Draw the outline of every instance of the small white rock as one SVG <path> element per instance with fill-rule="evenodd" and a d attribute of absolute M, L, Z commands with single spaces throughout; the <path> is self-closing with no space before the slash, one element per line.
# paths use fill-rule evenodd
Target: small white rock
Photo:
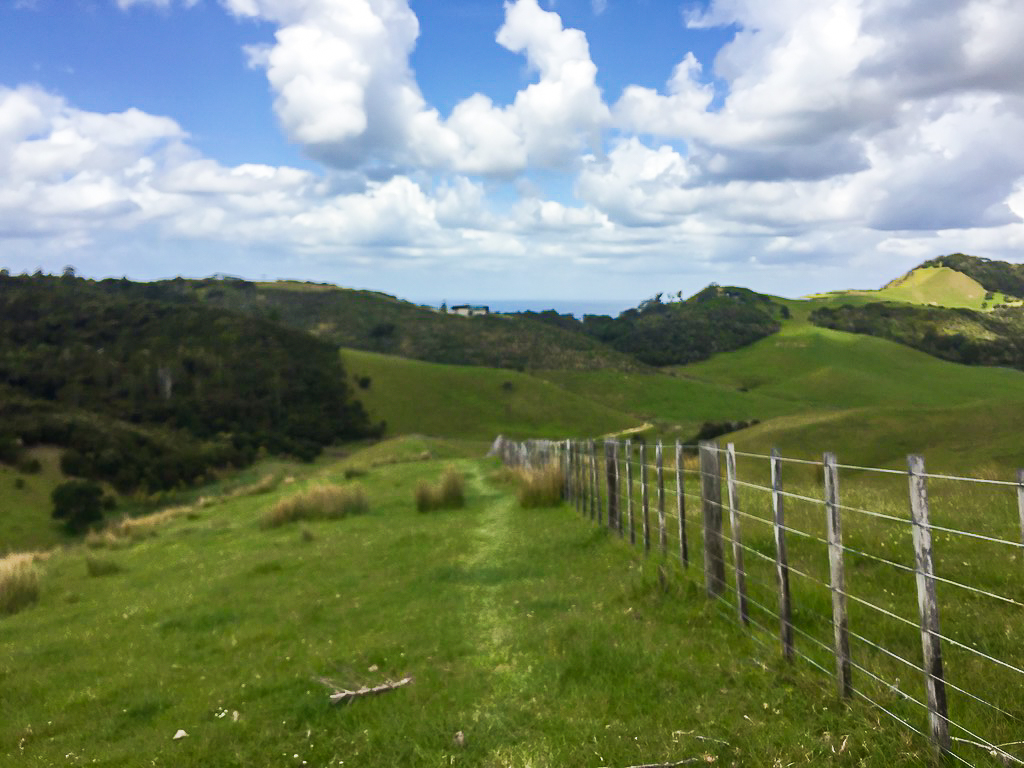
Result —
<path fill-rule="evenodd" d="M 378 671 L 378 665 L 374 664 L 368 668 L 369 673 L 370 672 L 374 672 Z"/>
<path fill-rule="evenodd" d="M 179 729 L 173 737 L 173 740 L 179 740 L 188 736 L 188 734 L 184 729 Z"/>

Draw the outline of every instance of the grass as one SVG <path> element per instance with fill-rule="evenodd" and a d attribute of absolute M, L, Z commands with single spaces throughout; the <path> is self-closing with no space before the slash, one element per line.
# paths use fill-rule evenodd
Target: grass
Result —
<path fill-rule="evenodd" d="M 117 574 L 122 572 L 123 568 L 115 561 L 110 559 L 87 555 L 85 558 L 86 572 L 91 577 L 99 577 Z"/>
<path fill-rule="evenodd" d="M 436 364 L 346 349 L 342 354 L 346 369 L 352 376 L 370 376 L 372 385 L 358 394 L 374 421 L 385 420 L 390 435 L 411 433 L 491 441 L 500 433 L 523 437 L 546 437 L 571 434 L 603 433 L 635 426 L 635 417 L 526 374 L 492 368 Z"/>
<path fill-rule="evenodd" d="M 510 469 L 504 470 L 498 475 L 502 480 L 506 480 L 516 488 L 516 497 L 520 507 L 525 509 L 548 508 L 560 505 L 564 498 L 565 475 L 559 467 L 551 465 L 547 467 Z"/>
<path fill-rule="evenodd" d="M 265 513 L 260 522 L 263 528 L 273 528 L 303 520 L 332 520 L 341 519 L 354 515 L 366 514 L 369 510 L 369 501 L 366 493 L 362 486 L 356 485 L 345 486 L 318 484 L 281 499 Z"/>
<path fill-rule="evenodd" d="M 59 468 L 60 450 L 52 447 L 37 447 L 26 450 L 27 456 L 40 461 L 41 471 L 37 473 L 25 474 L 8 465 L 0 464 L 0 547 L 0 556 L 9 551 L 49 548 L 67 542 L 69 538 L 63 527 L 55 523 L 51 517 L 52 507 L 51 495 L 54 488 L 65 479 Z"/>
<path fill-rule="evenodd" d="M 17 613 L 38 601 L 40 593 L 39 573 L 34 563 L 34 557 L 29 554 L 13 554 L 0 559 L 0 615 Z"/>
<path fill-rule="evenodd" d="M 137 766 L 140 754 L 156 766 L 257 765 L 465 766 L 625 765 L 691 759 L 724 765 L 767 765 L 803 762 L 856 766 L 928 764 L 928 746 L 856 702 L 840 703 L 817 676 L 779 662 L 704 599 L 697 578 L 668 565 L 666 580 L 659 579 L 659 564 L 580 520 L 569 508 L 519 510 L 511 494 L 486 482 L 492 462 L 460 460 L 469 491 L 464 514 L 426 517 L 415 512 L 410 491 L 444 466 L 433 460 L 383 465 L 364 478 L 374 509 L 339 526 L 317 526 L 314 541 L 304 541 L 293 529 L 259 530 L 256 523 L 287 489 L 213 505 L 199 520 L 175 517 L 160 532 L 117 554 L 126 576 L 110 579 L 88 578 L 80 549 L 52 555 L 36 607 L 2 619 L 0 638 L 0 761 L 42 765 Z M 327 704 L 327 690 L 310 679 L 323 675 L 350 687 L 406 676 L 416 677 L 411 686 L 338 709 Z M 326 482 L 342 479 L 344 461 L 310 470 Z M 465 747 L 452 743 L 456 731 L 465 733 Z M 189 738 L 171 740 L 180 727 Z"/>
<path fill-rule="evenodd" d="M 448 466 L 435 486 L 424 479 L 417 485 L 414 494 L 416 509 L 420 512 L 426 512 L 444 509 L 459 509 L 464 507 L 466 502 L 465 478 L 454 466 Z"/>

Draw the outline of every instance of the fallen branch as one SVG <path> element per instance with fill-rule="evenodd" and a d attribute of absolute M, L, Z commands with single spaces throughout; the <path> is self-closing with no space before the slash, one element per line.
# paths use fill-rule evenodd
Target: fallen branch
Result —
<path fill-rule="evenodd" d="M 699 762 L 700 758 L 692 757 L 681 761 L 665 763 L 658 763 L 629 766 L 626 768 L 676 768 L 685 765 Z"/>
<path fill-rule="evenodd" d="M 357 698 L 374 695 L 390 691 L 408 685 L 414 681 L 410 675 L 394 683 L 389 681 L 373 687 L 364 686 L 356 690 L 343 689 L 336 683 L 326 678 L 314 678 L 319 682 L 334 691 L 329 697 L 332 704 L 338 704 L 348 702 Z"/>

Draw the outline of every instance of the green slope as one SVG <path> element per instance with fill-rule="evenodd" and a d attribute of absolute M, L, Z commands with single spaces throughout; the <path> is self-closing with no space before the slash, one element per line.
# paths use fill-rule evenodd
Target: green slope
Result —
<path fill-rule="evenodd" d="M 458 366 L 424 362 L 356 350 L 344 350 L 341 355 L 347 368 L 355 378 L 370 377 L 369 388 L 357 389 L 357 395 L 375 420 L 387 420 L 387 434 L 417 433 L 491 440 L 499 434 L 523 437 L 560 437 L 606 433 L 634 426 L 637 422 L 633 417 L 534 377 L 512 371 L 474 366 Z"/>

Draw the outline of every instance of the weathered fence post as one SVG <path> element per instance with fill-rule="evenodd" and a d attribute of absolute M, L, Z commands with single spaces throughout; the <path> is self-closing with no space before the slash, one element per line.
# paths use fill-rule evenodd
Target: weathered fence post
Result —
<path fill-rule="evenodd" d="M 837 461 L 834 453 L 826 452 L 823 457 L 824 473 L 825 503 L 833 612 L 834 644 L 837 672 L 837 683 L 840 696 L 849 698 L 853 693 L 845 583 Z"/>
<path fill-rule="evenodd" d="M 574 440 L 575 465 L 576 503 L 577 512 L 584 516 L 586 515 L 584 478 L 584 465 L 582 448 L 582 444 L 580 440 Z"/>
<path fill-rule="evenodd" d="M 596 450 L 594 440 L 589 440 L 587 445 L 588 449 L 589 481 L 590 519 L 594 521 L 596 517 L 597 505 L 596 499 L 597 491 L 596 466 Z"/>
<path fill-rule="evenodd" d="M 677 514 L 679 529 L 680 560 L 684 568 L 688 568 L 688 550 L 685 523 L 685 486 L 683 473 L 684 467 L 683 451 L 681 442 L 677 439 L 675 447 L 675 469 L 677 508 Z"/>
<path fill-rule="evenodd" d="M 790 662 L 793 658 L 793 629 L 791 621 L 791 609 L 788 560 L 785 531 L 784 505 L 782 493 L 781 462 L 777 449 L 771 448 L 771 476 L 774 537 L 776 546 L 776 568 L 779 596 L 780 639 L 784 658 Z"/>
<path fill-rule="evenodd" d="M 567 503 L 572 497 L 571 478 L 570 469 L 571 465 L 570 444 L 570 440 L 564 440 L 564 446 L 562 450 L 564 473 L 564 482 L 565 496 Z"/>
<path fill-rule="evenodd" d="M 631 441 L 627 439 L 625 443 L 626 482 L 627 484 L 626 496 L 627 500 L 627 510 L 629 522 L 630 543 L 635 546 L 636 540 L 634 513 L 633 488 L 633 454 Z"/>
<path fill-rule="evenodd" d="M 605 467 L 607 491 L 608 509 L 608 527 L 614 530 L 618 525 L 618 505 L 616 476 L 615 443 L 605 441 Z"/>
<path fill-rule="evenodd" d="M 601 470 L 599 456 L 596 450 L 596 442 L 594 451 L 595 479 L 595 497 L 597 505 L 597 524 L 600 525 L 603 523 L 603 514 L 604 510 L 602 500 L 601 486 L 602 484 L 600 480 Z"/>
<path fill-rule="evenodd" d="M 624 535 L 623 516 L 622 512 L 621 493 L 621 481 L 619 451 L 619 445 L 617 441 L 613 443 L 614 480 L 616 492 L 616 508 L 617 530 L 621 539 Z"/>
<path fill-rule="evenodd" d="M 1024 469 L 1018 469 L 1017 474 L 1017 479 L 1018 485 L 1017 489 L 1018 511 L 1020 520 L 1021 540 L 1022 544 L 1024 544 Z"/>
<path fill-rule="evenodd" d="M 726 455 L 727 485 L 735 576 L 738 614 L 742 624 L 749 625 L 741 530 L 741 524 L 739 512 L 739 501 L 734 443 L 727 443 Z"/>
<path fill-rule="evenodd" d="M 915 551 L 915 566 L 922 639 L 924 668 L 931 737 L 936 746 L 942 751 L 950 751 L 951 744 L 940 641 L 939 617 L 935 586 L 928 498 L 926 484 L 924 458 L 918 455 L 909 455 L 908 459 L 910 500 L 913 542 Z"/>
<path fill-rule="evenodd" d="M 647 477 L 646 450 L 646 443 L 642 442 L 640 445 L 639 455 L 641 474 L 641 495 L 642 517 L 644 548 L 645 553 L 649 553 L 650 549 L 649 503 L 649 497 Z"/>
<path fill-rule="evenodd" d="M 667 555 L 667 536 L 663 461 L 663 445 L 659 439 L 656 446 L 656 466 L 658 491 L 659 542 L 661 554 L 663 558 Z"/>
<path fill-rule="evenodd" d="M 725 570 L 722 535 L 721 492 L 721 477 L 717 441 L 700 442 L 699 451 L 700 460 L 701 494 L 703 518 L 704 570 L 707 595 L 712 598 L 721 595 L 725 587 Z"/>

